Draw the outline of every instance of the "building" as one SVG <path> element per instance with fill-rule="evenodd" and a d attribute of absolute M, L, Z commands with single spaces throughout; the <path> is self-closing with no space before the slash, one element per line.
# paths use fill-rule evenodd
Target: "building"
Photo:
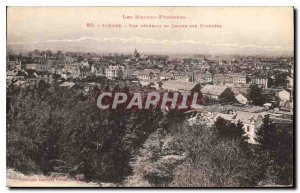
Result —
<path fill-rule="evenodd" d="M 230 74 L 224 74 L 223 77 L 223 81 L 224 85 L 232 85 L 233 83 L 233 76 Z"/>
<path fill-rule="evenodd" d="M 256 139 L 255 141 L 256 136 L 256 132 L 258 128 L 260 128 L 263 123 L 263 117 L 261 114 L 257 113 L 253 113 L 247 112 L 237 111 L 236 115 L 233 117 L 233 121 L 238 124 L 239 120 L 243 125 L 244 130 L 246 134 L 248 137 L 248 142 L 254 144 L 256 143 Z"/>
<path fill-rule="evenodd" d="M 51 72 L 52 70 L 52 65 L 49 63 L 42 63 L 40 66 L 40 70 L 42 71 L 46 71 Z"/>
<path fill-rule="evenodd" d="M 39 76 L 34 72 L 30 72 L 26 77 L 25 83 L 26 81 L 26 86 L 33 86 L 37 85 L 40 80 Z"/>
<path fill-rule="evenodd" d="M 137 76 L 138 79 L 143 80 L 147 80 L 152 79 L 158 76 L 155 72 L 150 69 L 145 69 L 141 71 L 140 71 L 138 75 Z"/>
<path fill-rule="evenodd" d="M 24 88 L 26 85 L 26 81 L 23 81 L 19 80 L 14 83 L 13 84 L 14 86 Z"/>
<path fill-rule="evenodd" d="M 12 70 L 10 70 L 6 72 L 6 79 L 9 80 L 15 79 L 13 78 L 18 74 L 18 70 L 16 69 Z"/>
<path fill-rule="evenodd" d="M 214 119 L 215 121 L 220 117 L 231 122 L 236 124 L 239 122 L 241 122 L 243 124 L 243 128 L 245 133 L 248 137 L 248 142 L 254 144 L 256 144 L 257 143 L 255 139 L 256 137 L 256 132 L 259 127 L 263 124 L 263 115 L 262 115 L 259 113 L 246 112 L 242 111 L 237 111 L 237 112 L 233 114 L 229 114 L 219 113 L 216 115 Z"/>
<path fill-rule="evenodd" d="M 26 70 L 33 70 L 40 71 L 41 70 L 40 65 L 40 64 L 35 63 L 31 63 L 26 65 Z"/>
<path fill-rule="evenodd" d="M 193 78 L 194 80 L 194 82 L 198 82 L 202 85 L 205 86 L 207 84 L 211 84 L 211 81 L 207 80 L 204 78 L 206 76 L 203 74 L 195 74 Z"/>
<path fill-rule="evenodd" d="M 53 82 L 53 75 L 47 72 L 39 72 L 38 74 L 39 78 L 49 84 L 52 84 Z"/>
<path fill-rule="evenodd" d="M 204 75 L 204 79 L 211 82 L 213 81 L 213 77 L 211 76 L 214 76 L 210 73 L 205 73 Z"/>
<path fill-rule="evenodd" d="M 210 65 L 205 62 L 201 64 L 200 68 L 202 71 L 206 71 L 210 69 Z"/>
<path fill-rule="evenodd" d="M 284 127 L 293 127 L 293 121 L 294 115 L 293 117 L 293 112 L 285 111 L 276 111 L 272 113 L 271 113 L 269 117 L 271 121 L 273 121 L 275 123 Z"/>
<path fill-rule="evenodd" d="M 117 78 L 124 78 L 125 76 L 125 68 L 124 66 L 116 65 L 110 65 L 109 67 L 105 69 L 105 74 L 106 78 L 111 80 Z"/>
<path fill-rule="evenodd" d="M 179 72 L 173 72 L 173 76 L 175 80 L 182 79 L 187 76 L 183 73 Z"/>
<path fill-rule="evenodd" d="M 63 83 L 59 86 L 70 89 L 76 86 L 76 83 L 72 82 L 65 82 Z"/>
<path fill-rule="evenodd" d="M 210 99 L 226 101 L 234 101 L 235 99 L 234 94 L 231 90 L 231 89 L 226 86 L 214 85 L 204 85 L 206 86 L 202 88 L 201 91 L 204 96 L 209 98 Z"/>
<path fill-rule="evenodd" d="M 268 78 L 263 76 L 257 76 L 253 78 L 251 82 L 253 83 L 251 84 L 257 84 L 259 86 L 263 88 L 268 88 Z"/>
<path fill-rule="evenodd" d="M 214 74 L 212 78 L 213 84 L 216 85 L 224 85 L 224 75 L 222 74 Z"/>
<path fill-rule="evenodd" d="M 234 86 L 242 86 L 246 85 L 247 82 L 246 81 L 247 79 L 245 74 L 234 74 L 233 77 L 232 76 Z"/>
<path fill-rule="evenodd" d="M 284 111 L 288 111 L 292 112 L 293 110 L 293 103 L 290 101 L 286 101 L 282 100 L 281 102 L 280 100 L 279 106 L 280 110 Z"/>
<path fill-rule="evenodd" d="M 283 90 L 279 92 L 278 95 L 280 99 L 281 100 L 286 101 L 290 101 L 291 97 L 291 93 L 290 92 L 286 90 Z"/>
<path fill-rule="evenodd" d="M 151 87 L 157 89 L 159 89 L 160 85 L 158 81 L 157 83 L 157 80 L 152 79 L 149 79 L 145 80 L 140 80 L 139 83 L 144 87 Z"/>
<path fill-rule="evenodd" d="M 140 56 L 140 55 L 136 49 L 135 50 L 133 54 L 134 58 L 139 58 Z"/>
<path fill-rule="evenodd" d="M 246 84 L 246 75 L 242 74 L 233 74 L 235 75 L 229 74 L 214 74 L 212 78 L 213 84 L 216 85 L 224 85 L 233 84 L 235 86 L 242 86 Z"/>
<path fill-rule="evenodd" d="M 161 80 L 165 80 L 172 79 L 173 78 L 173 74 L 171 73 L 165 72 L 167 71 L 162 71 L 159 75 L 159 79 Z"/>
<path fill-rule="evenodd" d="M 81 65 L 79 68 L 80 75 L 81 77 L 85 77 L 89 75 L 90 75 L 90 67 L 86 65 Z"/>
<path fill-rule="evenodd" d="M 186 92 L 193 92 L 191 91 L 199 92 L 201 88 L 200 84 L 195 82 L 185 82 L 174 80 L 170 80 L 163 82 L 161 88 L 165 90 L 171 91 Z"/>
<path fill-rule="evenodd" d="M 80 76 L 80 72 L 79 68 L 70 67 L 67 71 L 66 69 L 66 75 L 67 73 L 69 77 L 76 78 Z"/>
<path fill-rule="evenodd" d="M 132 72 L 131 75 L 133 78 L 138 78 L 138 77 L 140 73 L 140 71 L 138 70 L 136 70 Z"/>
<path fill-rule="evenodd" d="M 239 94 L 235 96 L 235 98 L 239 103 L 243 104 L 247 104 L 248 103 L 248 99 L 243 95 L 241 94 Z"/>

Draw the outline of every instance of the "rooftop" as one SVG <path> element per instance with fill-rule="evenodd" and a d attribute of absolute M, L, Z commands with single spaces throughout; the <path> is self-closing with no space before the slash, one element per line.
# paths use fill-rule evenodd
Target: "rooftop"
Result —
<path fill-rule="evenodd" d="M 220 96 L 228 87 L 227 86 L 215 85 L 204 85 L 206 86 L 202 88 L 201 91 L 204 94 L 212 95 L 216 96 Z"/>
<path fill-rule="evenodd" d="M 163 83 L 162 87 L 163 89 L 178 90 L 185 90 L 190 91 L 198 85 L 200 84 L 196 82 L 184 82 L 176 80 L 169 80 L 164 82 Z"/>

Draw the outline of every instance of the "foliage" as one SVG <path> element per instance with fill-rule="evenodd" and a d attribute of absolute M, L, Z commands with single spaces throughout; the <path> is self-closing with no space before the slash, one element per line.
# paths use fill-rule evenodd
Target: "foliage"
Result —
<path fill-rule="evenodd" d="M 243 128 L 243 124 L 240 122 L 239 122 L 236 124 L 226 120 L 220 117 L 218 117 L 212 129 L 213 129 L 216 134 L 216 137 L 224 139 L 235 139 L 242 138 L 246 140 L 246 137 L 244 137 L 245 133 Z"/>
<path fill-rule="evenodd" d="M 86 180 L 96 180 L 104 182 L 120 182 L 131 173 L 129 162 L 144 142 L 150 133 L 156 130 L 160 121 L 162 120 L 162 114 L 158 111 L 146 111 L 142 113 L 131 110 L 124 110 L 120 109 L 113 111 L 105 111 L 98 109 L 95 103 L 79 89 L 69 89 L 56 86 L 49 88 L 42 84 L 37 88 L 29 88 L 22 89 L 18 92 L 15 92 L 16 89 L 10 89 L 7 94 L 8 98 L 7 127 L 7 166 L 25 173 L 32 173 L 41 172 L 45 174 L 50 174 L 54 172 L 64 173 L 72 176 L 83 174 Z"/>
<path fill-rule="evenodd" d="M 293 142 L 292 129 L 282 127 L 265 119 L 262 127 L 257 131 L 257 140 L 260 145 L 251 145 L 246 143 L 242 123 L 234 124 L 219 117 L 211 128 L 204 124 L 190 126 L 185 121 L 185 115 L 179 111 L 162 111 L 157 109 L 137 111 L 119 108 L 111 111 L 98 109 L 94 100 L 90 100 L 93 93 L 85 94 L 79 89 L 72 89 L 62 88 L 56 85 L 50 87 L 42 82 L 37 88 L 16 89 L 12 84 L 7 91 L 7 166 L 26 174 L 37 173 L 50 174 L 54 172 L 65 174 L 71 177 L 82 175 L 86 181 L 94 181 L 122 183 L 127 186 L 153 186 L 158 187 L 171 186 L 234 187 L 255 186 L 273 183 L 278 184 L 291 184 L 293 175 Z M 109 83 L 101 86 L 109 90 L 113 84 Z M 259 88 L 254 88 L 253 95 L 258 93 Z M 98 88 L 94 87 L 90 92 L 97 92 Z"/>
<path fill-rule="evenodd" d="M 126 179 L 126 186 L 139 186 L 142 181 L 144 185 L 157 187 L 166 186 L 193 187 L 218 187 L 252 186 L 257 184 L 261 179 L 261 175 L 259 162 L 248 154 L 243 147 L 244 141 L 241 131 L 238 138 L 236 133 L 231 136 L 223 136 L 216 137 L 216 130 L 213 128 L 209 128 L 205 125 L 196 125 L 190 126 L 184 122 L 176 125 L 169 129 L 169 133 L 162 139 L 162 146 L 155 134 L 151 135 L 132 164 L 133 166 L 133 175 Z M 236 127 L 231 131 L 235 132 L 237 128 L 241 129 L 241 127 L 234 124 L 226 127 Z M 165 162 L 161 161 L 169 158 L 173 158 Z"/>
<path fill-rule="evenodd" d="M 253 105 L 262 106 L 266 101 L 267 100 L 264 94 L 263 93 L 263 89 L 259 87 L 257 86 L 259 85 L 251 85 L 250 88 L 249 98 Z"/>
<path fill-rule="evenodd" d="M 256 153 L 260 154 L 264 158 L 266 166 L 266 181 L 276 184 L 287 185 L 291 185 L 293 182 L 293 140 L 292 127 L 283 127 L 279 125 L 274 123 L 270 120 L 268 115 L 264 120 L 262 127 L 257 131 L 256 135 L 257 135 L 256 139 L 259 144 L 259 148 Z"/>

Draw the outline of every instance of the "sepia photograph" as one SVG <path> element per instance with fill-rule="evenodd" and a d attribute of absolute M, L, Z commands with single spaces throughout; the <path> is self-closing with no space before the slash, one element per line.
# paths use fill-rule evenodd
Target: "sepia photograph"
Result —
<path fill-rule="evenodd" d="M 11 188 L 22 187 L 154 188 L 295 188 L 295 77 L 294 34 L 295 8 L 290 6 L 248 7 L 169 7 L 151 6 L 112 7 L 90 6 L 83 7 L 63 6 L 6 6 L 6 186 Z"/>

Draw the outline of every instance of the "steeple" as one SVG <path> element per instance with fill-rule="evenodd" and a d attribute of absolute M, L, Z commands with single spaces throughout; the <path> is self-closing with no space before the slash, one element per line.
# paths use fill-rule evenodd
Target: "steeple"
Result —
<path fill-rule="evenodd" d="M 138 58 L 140 56 L 135 47 L 134 56 L 136 58 Z"/>

